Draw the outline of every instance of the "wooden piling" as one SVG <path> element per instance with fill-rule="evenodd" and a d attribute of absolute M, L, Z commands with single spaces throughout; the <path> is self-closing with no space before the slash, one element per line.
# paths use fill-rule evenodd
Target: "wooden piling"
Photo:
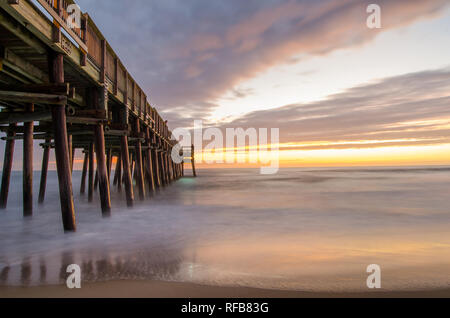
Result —
<path fill-rule="evenodd" d="M 111 209 L 110 189 L 107 166 L 106 164 L 105 145 L 104 132 L 102 123 L 94 126 L 94 136 L 96 153 L 98 178 L 102 212 L 103 216 L 107 216 L 110 215 Z"/>
<path fill-rule="evenodd" d="M 2 181 L 0 193 L 0 208 L 4 210 L 7 206 L 8 195 L 9 191 L 10 179 L 13 161 L 15 141 L 13 138 L 16 134 L 14 128 L 18 125 L 15 123 L 9 125 L 9 128 L 7 136 L 12 138 L 7 140 L 5 146 L 3 166 Z"/>
<path fill-rule="evenodd" d="M 128 206 L 131 207 L 133 206 L 134 196 L 132 184 L 132 180 L 130 168 L 128 140 L 128 136 L 121 136 L 121 149 L 122 167 L 124 179 L 127 203 Z"/>
<path fill-rule="evenodd" d="M 109 148 L 107 150 L 107 169 L 108 183 L 110 184 L 111 173 L 112 159 L 112 150 L 113 149 Z"/>
<path fill-rule="evenodd" d="M 114 185 L 117 185 L 118 191 L 119 192 L 121 192 L 122 186 L 122 163 L 121 154 L 119 154 L 117 159 L 115 175 L 114 181 Z"/>
<path fill-rule="evenodd" d="M 33 134 L 34 122 L 25 122 L 24 125 L 23 155 L 23 214 L 25 217 L 32 216 L 33 212 Z M 28 104 L 26 108 L 26 112 L 34 112 L 34 104 Z"/>
<path fill-rule="evenodd" d="M 145 198 L 145 187 L 144 178 L 143 167 L 142 152 L 142 148 L 141 141 L 137 139 L 135 150 L 136 177 L 139 192 L 139 196 L 140 200 L 144 200 Z M 140 122 L 138 118 L 135 123 L 135 133 L 140 137 L 141 130 L 140 127 Z"/>
<path fill-rule="evenodd" d="M 191 148 L 191 161 L 192 165 L 193 175 L 194 177 L 198 176 L 196 175 L 195 162 L 195 157 L 194 153 L 195 153 L 194 145 L 192 145 Z"/>
<path fill-rule="evenodd" d="M 94 146 L 92 141 L 89 146 L 89 169 L 88 188 L 88 201 L 91 202 L 93 201 L 94 185 Z"/>
<path fill-rule="evenodd" d="M 45 145 L 43 148 L 43 155 L 41 172 L 40 189 L 39 194 L 38 203 L 41 204 L 43 203 L 45 199 L 46 185 L 47 180 L 48 168 L 50 150 L 50 146 Z M 50 143 L 51 139 L 46 139 L 46 144 Z"/>
<path fill-rule="evenodd" d="M 52 108 L 52 117 L 55 148 L 55 152 L 59 185 L 62 217 L 63 221 L 63 226 L 65 231 L 76 231 L 76 226 L 75 215 L 73 199 L 71 170 L 70 166 L 66 115 L 65 110 L 65 106 L 59 105 L 54 105 Z M 51 83 L 64 83 L 64 58 L 61 53 L 49 52 L 49 78 Z"/>
<path fill-rule="evenodd" d="M 85 194 L 86 184 L 86 179 L 88 166 L 89 158 L 89 151 L 85 151 L 84 153 L 84 157 L 83 164 L 81 181 L 80 190 L 80 194 L 83 195 Z"/>
<path fill-rule="evenodd" d="M 74 153 L 73 152 L 73 148 L 72 135 L 68 135 L 68 142 L 70 161 L 70 165 L 71 173 L 73 173 L 73 157 Z"/>
<path fill-rule="evenodd" d="M 146 171 L 150 193 L 154 193 L 155 191 L 155 183 L 153 171 L 152 152 L 151 146 L 150 129 L 148 126 L 145 130 L 145 134 L 146 144 L 147 146 L 145 160 L 146 158 Z"/>
<path fill-rule="evenodd" d="M 161 183 L 163 187 L 167 185 L 165 175 L 165 166 L 164 161 L 165 163 L 164 156 L 164 152 L 162 151 L 158 153 L 160 177 L 161 179 Z"/>
<path fill-rule="evenodd" d="M 98 171 L 96 168 L 95 172 L 94 185 L 94 191 L 97 191 L 99 181 L 98 176 Z"/>

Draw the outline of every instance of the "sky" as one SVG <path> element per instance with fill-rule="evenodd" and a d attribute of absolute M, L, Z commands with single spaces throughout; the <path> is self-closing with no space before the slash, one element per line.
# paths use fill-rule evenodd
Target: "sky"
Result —
<path fill-rule="evenodd" d="M 450 75 L 450 2 L 446 0 L 313 0 L 188 0 L 78 0 L 81 9 L 88 12 L 135 79 L 147 94 L 150 103 L 167 118 L 171 129 L 181 127 L 192 128 L 194 120 L 203 120 L 204 125 L 224 129 L 229 127 L 280 128 L 280 153 L 282 164 L 292 166 L 401 165 L 450 164 Z M 366 7 L 374 2 L 381 7 L 382 29 L 369 29 L 366 24 L 367 16 Z"/>

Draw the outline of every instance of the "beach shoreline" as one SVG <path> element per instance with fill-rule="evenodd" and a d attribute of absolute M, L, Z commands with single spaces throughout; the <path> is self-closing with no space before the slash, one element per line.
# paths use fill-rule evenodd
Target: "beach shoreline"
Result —
<path fill-rule="evenodd" d="M 200 285 L 192 283 L 153 281 L 114 281 L 91 283 L 87 283 L 83 284 L 81 289 L 69 289 L 64 285 L 50 286 L 20 287 L 0 286 L 0 298 L 120 298 L 237 298 L 450 298 L 450 289 L 414 291 L 386 291 L 348 292 L 314 292 L 279 290 L 263 289 L 244 287 L 225 287 Z"/>

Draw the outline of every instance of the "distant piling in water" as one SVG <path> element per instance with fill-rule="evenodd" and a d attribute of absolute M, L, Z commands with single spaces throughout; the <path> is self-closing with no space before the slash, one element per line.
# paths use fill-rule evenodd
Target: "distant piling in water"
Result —
<path fill-rule="evenodd" d="M 44 203 L 50 151 L 55 151 L 63 226 L 65 231 L 76 231 L 76 212 L 74 207 L 72 175 L 76 150 L 83 152 L 83 163 L 80 193 L 85 194 L 87 180 L 88 200 L 92 202 L 94 189 L 98 186 L 102 215 L 106 217 L 111 214 L 111 191 L 124 189 L 128 207 L 132 207 L 135 199 L 133 177 L 136 182 L 138 200 L 150 199 L 159 187 L 166 186 L 184 176 L 184 165 L 173 161 L 171 154 L 177 143 L 168 127 L 167 123 L 150 104 L 145 93 L 132 78 L 88 14 L 82 14 L 79 28 L 70 26 L 67 22 L 67 6 L 76 2 L 69 0 L 37 0 L 52 18 L 51 22 L 30 0 L 1 1 L 0 26 L 0 41 L 6 45 L 0 49 L 0 130 L 7 135 L 1 139 L 6 140 L 0 195 L 0 208 L 6 209 L 16 139 L 23 139 L 23 214 L 30 217 L 33 213 L 33 140 L 42 140 L 43 153 L 38 203 Z M 113 183 L 111 179 L 113 160 L 116 164 Z M 196 177 L 192 145 L 192 168 Z"/>

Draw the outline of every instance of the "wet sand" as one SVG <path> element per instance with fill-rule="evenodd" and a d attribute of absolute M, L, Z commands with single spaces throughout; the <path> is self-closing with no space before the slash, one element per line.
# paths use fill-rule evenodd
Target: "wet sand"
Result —
<path fill-rule="evenodd" d="M 450 289 L 440 290 L 418 291 L 400 291 L 396 292 L 386 291 L 378 291 L 346 293 L 312 292 L 275 290 L 250 288 L 242 287 L 226 287 L 206 286 L 189 283 L 184 283 L 153 281 L 112 281 L 97 283 L 83 284 L 81 289 L 76 289 L 70 290 L 65 285 L 56 286 L 34 287 L 0 287 L 0 298 L 406 298 L 450 298 Z"/>

